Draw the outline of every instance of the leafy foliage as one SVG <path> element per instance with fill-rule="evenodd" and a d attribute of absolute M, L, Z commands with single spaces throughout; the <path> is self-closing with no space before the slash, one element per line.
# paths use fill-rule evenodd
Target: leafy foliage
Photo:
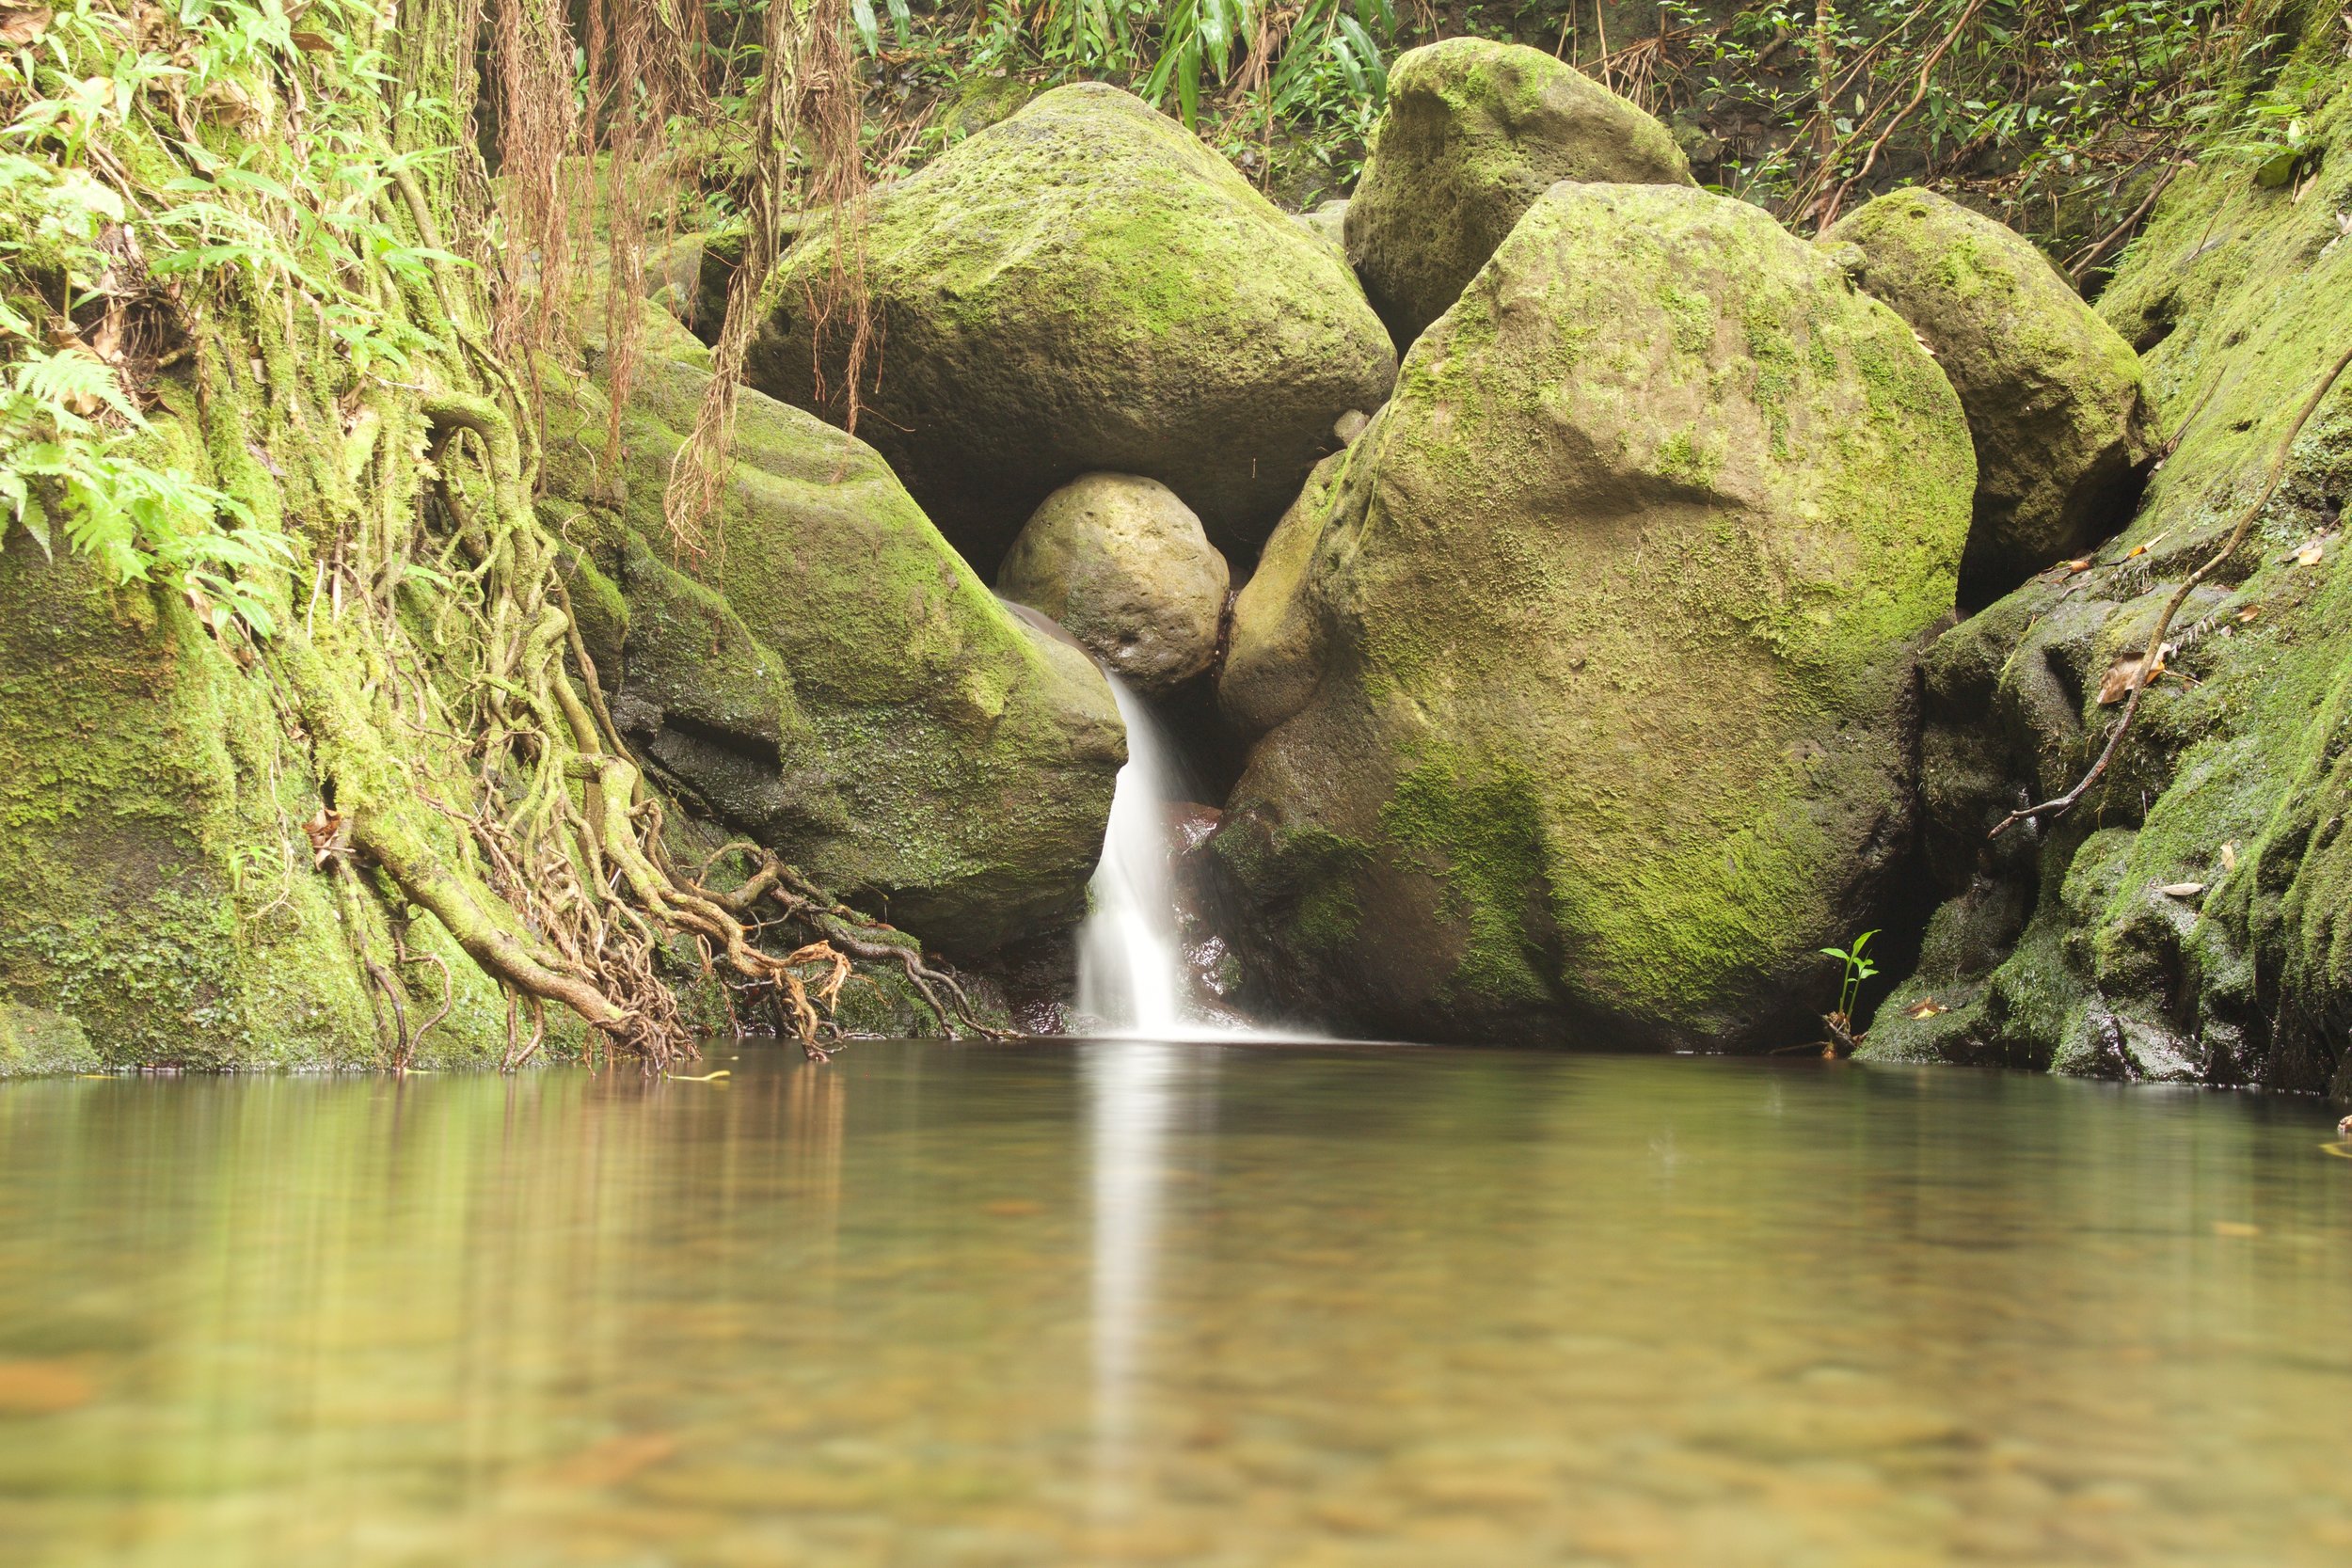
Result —
<path fill-rule="evenodd" d="M 1844 949 L 1825 947 L 1820 950 L 1824 955 L 1840 961 L 1844 966 L 1840 995 L 1835 1016 L 1843 1027 L 1852 1019 L 1862 982 L 1876 975 L 1878 972 L 1873 960 L 1865 955 L 1870 941 L 1880 933 L 1874 929 L 1863 933 L 1854 939 L 1849 947 Z"/>
<path fill-rule="evenodd" d="M 53 16 L 0 65 L 0 520 L 54 549 L 56 528 L 118 582 L 159 581 L 185 590 L 200 608 L 220 607 L 262 637 L 276 629 L 268 606 L 294 554 L 288 542 L 232 498 L 164 459 L 141 407 L 141 380 L 156 367 L 165 338 L 185 335 L 180 288 L 205 282 L 314 314 L 354 379 L 401 373 L 425 339 L 383 307 L 377 277 L 423 286 L 437 254 L 411 244 L 387 218 L 384 199 L 398 164 L 332 96 L 319 100 L 299 154 L 268 142 L 284 108 L 256 84 L 302 78 L 307 53 L 338 52 L 336 66 L 361 79 L 380 75 L 380 59 L 351 41 L 366 32 L 331 25 L 350 0 L 319 0 L 312 29 L 297 30 L 279 0 L 183 0 L 149 24 L 88 0 Z M 156 124 L 181 131 L 157 145 Z"/>

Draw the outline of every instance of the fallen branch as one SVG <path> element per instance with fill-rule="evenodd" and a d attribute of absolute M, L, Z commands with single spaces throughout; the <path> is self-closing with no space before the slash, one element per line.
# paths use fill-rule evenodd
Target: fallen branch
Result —
<path fill-rule="evenodd" d="M 2064 815 L 2106 774 L 2127 737 L 2148 686 L 2163 671 L 2168 634 L 2178 611 L 2192 592 L 2239 550 L 2255 522 L 2283 481 L 2292 448 L 2321 404 L 2352 363 L 2352 348 L 2347 348 L 2313 388 L 2289 426 L 2273 457 L 2259 495 L 2241 514 L 2222 546 L 2176 588 L 2160 613 L 2134 673 L 2125 705 L 2093 766 L 2072 788 L 2058 797 L 2011 812 L 1987 834 L 1994 838 L 2018 822 Z"/>

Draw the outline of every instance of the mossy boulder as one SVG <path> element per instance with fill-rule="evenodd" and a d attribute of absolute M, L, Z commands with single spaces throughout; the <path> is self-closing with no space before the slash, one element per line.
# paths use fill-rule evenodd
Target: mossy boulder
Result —
<path fill-rule="evenodd" d="M 380 1064 L 383 1054 L 352 929 L 389 974 L 400 951 L 439 958 L 450 979 L 452 1008 L 418 1049 L 423 1064 L 496 1061 L 504 1009 L 493 988 L 426 915 L 394 928 L 370 887 L 339 897 L 336 879 L 319 873 L 300 826 L 322 803 L 307 753 L 284 734 L 266 676 L 246 669 L 199 624 L 182 596 L 141 583 L 115 586 L 62 544 L 53 561 L 20 529 L 0 546 L 0 1074 L 113 1066 L 256 1069 Z M 398 980 L 438 1001 L 438 976 L 408 969 Z"/>
<path fill-rule="evenodd" d="M 1200 517 L 1213 542 L 1238 559 L 1250 557 L 1316 460 L 1330 449 L 1337 416 L 1378 405 L 1394 377 L 1394 351 L 1339 259 L 1181 126 L 1128 94 L 1102 85 L 1074 85 L 1051 91 L 872 198 L 862 229 L 864 280 L 880 329 L 881 371 L 858 424 L 957 548 L 986 574 L 1046 495 L 1085 471 L 1132 472 L 1168 484 Z M 815 343 L 811 293 L 835 262 L 831 231 L 821 230 L 787 257 L 773 311 L 752 346 L 747 381 L 787 403 L 837 418 L 847 348 L 838 331 Z"/>
<path fill-rule="evenodd" d="M 2149 689 L 2111 768 L 2074 812 L 1987 835 L 2011 809 L 2062 793 L 2092 766 L 2118 711 L 2097 696 L 2116 660 L 2140 652 L 2164 603 L 2219 546 L 2257 495 L 2296 417 L 2345 346 L 2344 301 L 2352 295 L 2352 254 L 2334 214 L 2352 209 L 2352 66 L 2340 57 L 2340 31 L 2314 19 L 2295 44 L 2310 67 L 2309 126 L 2320 178 L 2303 200 L 2259 186 L 2253 152 L 2217 149 L 2179 173 L 2100 303 L 2100 315 L 2141 353 L 2162 423 L 2179 436 L 2129 526 L 2090 568 L 2060 581 L 2033 579 L 1946 635 L 1928 660 L 1925 771 L 1930 861 L 1947 900 L 1936 926 L 1979 939 L 1937 944 L 1880 1009 L 1865 1053 L 1900 1059 L 1989 1061 L 2073 1072 L 2352 1094 L 2352 576 L 2341 526 L 2352 491 L 2352 384 L 2338 382 L 2287 450 L 2280 487 L 2254 519 L 2247 544 L 2188 599 L 2173 626 L 2168 675 Z M 1950 1011 L 1908 1015 L 1929 997 Z"/>
<path fill-rule="evenodd" d="M 1974 516 L 1961 576 L 1961 595 L 1971 607 L 1988 604 L 2030 576 L 2111 534 L 2128 521 L 2154 448 L 2140 366 L 2132 346 L 2096 314 L 2033 243 L 2004 225 L 1928 190 L 1907 189 L 1870 201 L 1836 224 L 1824 238 L 1860 248 L 1859 281 L 1910 322 L 1931 346 L 1966 408 L 1979 469 Z"/>
<path fill-rule="evenodd" d="M 1216 657 L 1230 578 L 1228 562 L 1206 539 L 1199 519 L 1171 490 L 1154 481 L 1128 475 L 1089 473 L 1050 495 L 1016 539 L 997 576 L 998 594 L 1051 616 L 1128 684 L 1148 695 L 1163 696 L 1207 672 Z"/>
<path fill-rule="evenodd" d="M 602 390 L 552 371 L 548 517 L 575 548 L 571 594 L 619 727 L 687 799 L 779 852 L 826 886 L 937 945 L 967 957 L 1076 918 L 1100 848 L 1125 738 L 1108 686 L 1082 651 L 1025 626 L 947 545 L 873 449 L 808 414 L 747 389 L 740 394 L 732 466 L 699 553 L 672 546 L 662 514 L 663 482 L 709 382 L 702 347 L 656 311 L 622 424 L 628 456 L 614 483 L 597 476 L 607 418 Z"/>
<path fill-rule="evenodd" d="M 1387 103 L 1364 171 L 1343 219 L 1347 251 L 1372 303 L 1400 345 L 1408 345 L 1451 305 L 1537 198 L 1558 181 L 1691 185 L 1688 161 L 1666 128 L 1640 108 L 1548 53 L 1528 47 L 1464 36 L 1407 51 L 1391 71 Z"/>
<path fill-rule="evenodd" d="M 1735 1047 L 1798 1037 L 1835 993 L 1835 973 L 1816 952 L 1870 923 L 1912 837 L 1915 650 L 1948 615 L 1975 472 L 1959 401 L 1907 325 L 1757 209 L 1684 186 L 1561 183 L 1540 198 L 1459 300 L 1406 356 L 1395 398 L 1310 492 L 1267 552 L 1282 603 L 1244 603 L 1226 675 L 1228 712 L 1271 728 L 1257 744 L 1214 842 L 1242 918 L 1237 935 L 1263 997 L 1355 1027 L 1424 1037 Z"/>

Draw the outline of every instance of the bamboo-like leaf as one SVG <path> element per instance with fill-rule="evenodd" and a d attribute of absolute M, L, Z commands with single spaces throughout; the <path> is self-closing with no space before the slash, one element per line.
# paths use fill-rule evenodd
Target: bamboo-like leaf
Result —
<path fill-rule="evenodd" d="M 1342 34 L 1359 54 L 1366 83 L 1366 92 L 1376 106 L 1385 101 L 1387 71 L 1378 46 L 1355 17 L 1342 10 L 1338 16 L 1338 24 Z"/>
<path fill-rule="evenodd" d="M 1188 129 L 1197 126 L 1200 79 L 1200 40 L 1196 37 L 1186 42 L 1178 58 L 1176 78 L 1183 122 Z"/>

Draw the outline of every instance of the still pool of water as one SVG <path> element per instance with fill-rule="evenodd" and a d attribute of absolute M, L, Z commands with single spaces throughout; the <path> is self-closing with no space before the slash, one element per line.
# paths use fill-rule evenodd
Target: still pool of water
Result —
<path fill-rule="evenodd" d="M 2339 1564 L 2352 1552 L 2352 1171 L 2317 1104 L 1956 1071 L 1392 1049 L 1188 1047 L 858 1045 L 826 1067 L 760 1045 L 718 1047 L 714 1085 L 589 1076 L 41 1081 L 0 1085 L 0 1560 L 12 1568 L 364 1565 L 1451 1565 Z"/>

